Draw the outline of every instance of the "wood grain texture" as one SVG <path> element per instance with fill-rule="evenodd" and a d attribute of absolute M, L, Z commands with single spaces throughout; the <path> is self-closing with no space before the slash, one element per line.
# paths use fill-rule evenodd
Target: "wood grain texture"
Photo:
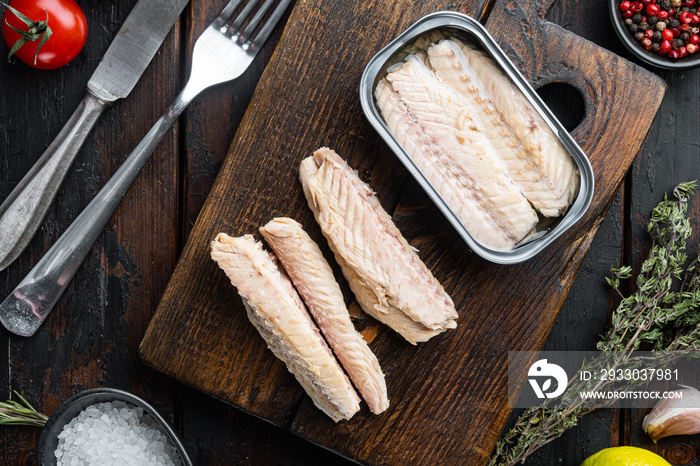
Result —
<path fill-rule="evenodd" d="M 254 91 L 278 41 L 288 14 L 282 20 L 247 71 L 232 83 L 226 83 L 200 95 L 186 110 L 181 138 L 182 146 L 181 192 L 179 217 L 180 225 L 176 241 L 178 252 L 182 249 L 211 188 Z M 195 464 L 210 465 L 249 464 L 271 464 L 309 466 L 326 464 L 330 461 L 339 462 L 338 457 L 329 451 L 320 451 L 308 442 L 300 443 L 298 438 L 236 408 L 203 398 L 202 394 L 190 389 L 183 389 L 176 408 L 178 426 L 185 434 L 186 446 Z M 187 30 L 183 47 L 189 68 L 190 52 L 197 38 L 227 2 L 219 0 L 203 0 L 187 4 L 184 17 Z"/>
<path fill-rule="evenodd" d="M 539 18 L 542 9 L 515 2 L 496 2 L 486 26 L 535 86 L 561 80 L 582 89 L 587 116 L 573 134 L 593 163 L 597 181 L 595 203 L 580 225 L 555 243 L 555 247 L 524 265 L 505 267 L 487 263 L 471 253 L 364 121 L 357 100 L 357 82 L 367 60 L 396 34 L 425 13 L 448 8 L 476 14 L 482 5 L 432 2 L 336 2 L 299 1 L 233 141 L 229 155 L 193 229 L 176 270 L 141 345 L 141 356 L 154 368 L 313 441 L 362 462 L 374 464 L 479 464 L 484 462 L 508 416 L 505 394 L 507 351 L 540 349 L 604 216 L 647 131 L 664 93 L 663 82 L 649 73 Z M 252 232 L 275 215 L 291 215 L 304 224 L 316 240 L 321 238 L 302 197 L 297 178 L 298 161 L 323 144 L 334 148 L 367 178 L 398 226 L 452 296 L 460 313 L 459 328 L 415 348 L 388 331 L 371 323 L 364 328 L 386 374 L 392 406 L 379 417 L 364 410 L 349 422 L 334 425 L 314 408 L 282 364 L 272 356 L 246 318 L 235 291 L 209 258 L 209 241 L 221 230 L 235 235 Z M 613 117 L 631 108 L 646 113 L 624 125 Z M 646 84 L 633 90 L 617 88 L 614 83 L 632 76 Z M 392 13 L 378 18 L 376 11 Z"/>
<path fill-rule="evenodd" d="M 679 183 L 691 180 L 700 180 L 700 161 L 697 150 L 700 140 L 698 128 L 697 109 L 679 103 L 688 98 L 688 92 L 697 92 L 700 75 L 700 70 L 691 70 L 664 74 L 669 86 L 667 97 L 662 104 L 660 111 L 664 117 L 650 130 L 643 157 L 637 158 L 630 171 L 630 212 L 628 218 L 629 223 L 625 242 L 629 250 L 629 263 L 637 272 L 648 255 L 651 246 L 645 226 L 653 208 L 662 200 L 665 193 L 670 193 Z M 625 429 L 622 433 L 621 443 L 635 445 L 654 451 L 675 465 L 700 466 L 700 436 L 679 436 L 662 439 L 655 444 L 640 429 L 642 420 L 649 410 L 642 410 L 632 407 L 623 410 Z M 700 201 L 696 194 L 690 203 L 689 213 L 693 234 L 687 243 L 689 256 L 693 256 L 700 248 Z"/>
<path fill-rule="evenodd" d="M 336 30 L 375 29 L 368 21 L 385 22 L 374 14 L 375 7 L 370 4 L 351 4 L 346 8 L 358 10 L 345 15 L 339 14 L 339 5 L 314 6 L 311 2 L 301 2 L 295 8 L 291 21 L 306 24 L 313 36 L 300 30 L 286 29 L 286 39 L 294 42 L 294 46 L 278 48 L 277 59 L 283 63 L 302 64 L 293 66 L 295 76 L 261 81 L 254 99 L 256 106 L 276 109 L 250 124 L 245 118 L 242 125 L 249 125 L 253 138 L 236 136 L 231 146 L 236 155 L 227 159 L 221 173 L 229 173 L 231 178 L 223 183 L 240 185 L 235 203 L 226 195 L 222 205 L 233 208 L 225 224 L 214 227 L 235 234 L 252 231 L 275 215 L 289 212 L 286 200 L 294 201 L 292 209 L 304 214 L 306 224 L 310 224 L 311 216 L 306 207 L 297 179 L 297 163 L 318 145 L 344 146 L 328 137 L 350 140 L 362 149 L 366 148 L 371 158 L 365 160 L 365 173 L 381 181 L 386 191 L 396 199 L 407 176 L 393 158 L 386 157 L 377 165 L 378 149 L 386 150 L 364 121 L 356 96 L 356 87 L 365 64 L 377 48 L 370 47 L 354 48 L 357 37 L 350 34 L 336 34 Z M 282 413 L 287 409 L 292 410 L 302 395 L 286 369 L 267 357 L 258 335 L 245 326 L 241 326 L 246 332 L 246 345 L 257 344 L 257 354 L 246 354 L 245 360 L 252 364 L 261 359 L 271 366 L 272 378 L 286 376 L 288 392 L 283 388 L 273 393 L 260 393 L 250 411 L 259 414 L 258 405 L 280 404 Z M 225 377 L 201 381 L 220 394 L 231 385 L 230 370 L 228 366 L 222 373 Z M 380 47 L 407 25 L 410 19 L 404 21 L 372 38 Z M 334 56 L 331 48 L 311 47 L 309 40 L 318 37 L 338 40 L 335 49 L 346 51 Z M 353 18 L 356 24 L 340 28 L 330 20 L 340 17 Z M 203 278 L 210 282 L 221 280 L 215 269 L 201 270 Z M 309 53 L 318 53 L 329 65 L 325 68 L 313 66 L 319 57 L 309 58 Z M 228 302 L 239 302 L 234 290 L 226 290 L 228 294 L 218 298 Z M 240 390 L 241 402 L 245 401 L 257 381 L 250 379 L 248 390 Z M 327 117 L 310 118 L 319 108 L 328 113 Z M 237 346 L 222 334 L 221 343 L 228 347 Z M 216 204 L 218 194 L 214 190 L 206 202 Z M 206 320 L 204 326 L 212 325 L 209 332 L 223 324 Z M 251 167 L 258 167 L 261 173 L 251 175 Z M 198 252 L 208 255 L 208 243 Z M 223 280 L 214 289 L 225 289 Z M 228 315 L 223 315 L 224 324 L 229 325 Z M 370 136 L 359 138 L 353 135 L 363 133 Z M 283 106 L 276 105 L 277 100 L 285 101 Z M 418 18 L 424 12 L 417 12 L 413 17 Z M 182 255 L 193 253 L 187 248 Z M 402 15 L 397 15 L 395 21 L 400 21 Z M 304 136 L 314 143 L 305 142 Z M 355 162 L 355 168 L 363 168 Z M 282 200 L 277 207 L 273 203 Z M 220 362 L 212 361 L 215 367 Z"/>
<path fill-rule="evenodd" d="M 695 109 L 682 103 L 696 93 L 700 71 L 666 72 L 655 70 L 668 83 L 668 90 L 642 149 L 634 161 L 621 194 L 611 208 L 571 292 L 548 338 L 545 350 L 576 350 L 593 348 L 606 324 L 606 310 L 612 312 L 618 301 L 610 298 L 606 306 L 603 296 L 609 290 L 602 277 L 606 275 L 610 265 L 617 261 L 638 268 L 649 249 L 648 237 L 642 226 L 649 217 L 651 209 L 662 199 L 663 193 L 672 190 L 678 183 L 697 178 L 700 174 L 695 147 L 700 143 L 700 134 Z M 649 410 L 641 410 L 627 405 L 616 409 L 597 412 L 583 419 L 577 427 L 543 448 L 525 462 L 525 466 L 537 466 L 559 460 L 579 464 L 588 456 L 603 448 L 621 445 L 636 445 L 656 452 L 675 465 L 700 465 L 699 436 L 666 438 L 655 444 L 641 430 L 642 420 Z M 636 60 L 619 42 L 607 27 L 590 27 L 595 24 L 605 26 L 600 19 L 601 8 L 605 8 L 605 1 L 557 1 L 547 15 L 548 19 L 630 60 Z M 696 230 L 699 204 L 697 198 L 692 202 L 691 219 Z M 697 250 L 699 239 L 696 231 L 689 245 L 689 251 Z"/>
<path fill-rule="evenodd" d="M 624 253 L 625 215 L 629 190 L 624 185 L 611 205 L 587 256 L 545 343 L 543 351 L 580 351 L 594 348 L 600 336 L 607 329 L 609 312 L 619 303 L 614 294 L 603 278 L 608 275 L 610 266 L 616 263 L 625 263 L 628 259 Z M 623 409 L 610 409 L 597 411 L 581 419 L 577 427 L 568 431 L 560 438 L 538 450 L 525 461 L 525 466 L 537 466 L 554 463 L 565 464 L 579 464 L 590 455 L 602 449 L 625 443 L 620 433 L 624 430 Z M 625 50 L 613 31 L 600 16 L 600 11 L 607 6 L 604 0 L 556 1 L 545 16 L 547 20 L 560 26 L 617 54 L 624 54 Z M 551 102 L 555 107 L 550 106 L 557 116 L 566 116 L 581 103 L 568 99 Z M 521 410 L 514 410 L 505 429 L 510 428 Z M 641 429 L 641 423 L 632 428 Z M 637 157 L 644 157 L 643 151 Z"/>
<path fill-rule="evenodd" d="M 0 398 L 9 398 L 13 389 L 19 390 L 39 410 L 50 414 L 67 398 L 86 388 L 109 386 L 128 390 L 152 401 L 167 418 L 172 418 L 172 381 L 140 363 L 137 347 L 176 262 L 175 237 L 177 231 L 178 127 L 170 131 L 140 175 L 47 320 L 32 338 L 22 338 L 0 331 L 0 344 L 4 350 L 0 370 Z M 68 119 L 84 95 L 89 78 L 137 0 L 123 0 L 96 8 L 84 6 L 89 28 L 85 49 L 66 67 L 53 71 L 35 71 L 22 63 L 8 64 L 3 45 L 0 62 L 0 107 L 4 112 L 0 124 L 0 151 L 3 166 L 0 170 L 0 200 L 6 196 L 41 154 Z M 103 114 L 80 152 L 42 226 L 26 252 L 0 276 L 4 299 L 89 202 L 146 133 L 176 94 L 179 79 L 180 31 L 177 24 L 128 98 L 118 101 Z M 34 464 L 33 456 L 40 430 L 3 428 L 0 432 L 1 465 Z"/>
<path fill-rule="evenodd" d="M 197 465 L 348 465 L 354 463 L 272 424 L 145 368 L 136 356 L 135 342 L 141 339 L 149 317 L 162 294 L 178 254 L 213 183 L 279 33 L 267 45 L 243 80 L 213 89 L 193 103 L 181 119 L 170 143 L 152 160 L 153 168 L 133 193 L 150 192 L 114 218 L 68 294 L 34 338 L 24 340 L 1 331 L 0 398 L 6 398 L 16 388 L 48 415 L 59 403 L 81 389 L 108 385 L 127 389 L 153 401 L 180 431 Z M 631 232 L 667 190 L 681 181 L 700 176 L 697 153 L 700 142 L 696 105 L 700 70 L 664 73 L 657 70 L 670 86 L 645 145 L 628 174 L 623 195 L 613 201 L 548 338 L 547 350 L 589 350 L 606 324 L 605 314 L 616 305 L 608 296 L 603 276 L 619 256 L 622 262 L 638 264 L 646 243 L 644 231 Z M 78 159 L 56 205 L 29 251 L 10 269 L 0 272 L 0 289 L 5 297 L 90 199 L 175 94 L 175 84 L 184 82 L 192 39 L 223 6 L 226 0 L 202 0 L 190 4 L 181 19 L 177 37 L 171 35 L 133 94 L 107 111 Z M 0 202 L 22 177 L 66 121 L 82 97 L 85 83 L 136 0 L 113 0 L 107 3 L 78 0 L 89 20 L 89 39 L 83 52 L 69 66 L 51 72 L 35 71 L 21 64 L 9 65 L 3 57 L 9 49 L 0 45 Z M 580 464 L 585 457 L 607 446 L 633 444 L 656 450 L 680 466 L 689 458 L 677 456 L 678 448 L 695 447 L 695 456 L 687 465 L 699 464 L 697 437 L 678 437 L 651 444 L 640 430 L 644 411 L 620 409 L 596 412 L 528 460 L 525 465 Z M 557 0 L 545 18 L 630 60 L 608 24 L 605 0 Z M 439 229 L 450 228 L 414 182 L 399 188 L 408 194 L 383 192 L 385 202 L 413 244 L 429 243 Z M 1 465 L 34 464 L 38 428 L 0 428 Z M 366 317 L 354 321 L 369 339 L 383 339 L 385 330 Z M 463 2 L 445 2 L 427 7 L 466 9 Z M 371 181 L 371 165 L 368 161 L 362 177 Z M 387 10 L 400 15 L 404 7 L 398 3 Z M 551 0 L 536 9 L 543 14 Z M 179 198 L 175 207 L 171 202 L 171 195 Z M 342 106 L 333 118 L 342 118 Z M 409 221 L 416 214 L 424 221 Z M 698 219 L 696 199 L 693 214 Z"/>
<path fill-rule="evenodd" d="M 183 137 L 184 147 L 182 182 L 182 224 L 181 238 L 186 240 L 226 155 L 230 144 L 261 76 L 263 68 L 267 64 L 283 28 L 277 27 L 247 71 L 232 83 L 227 83 L 203 93 L 186 110 L 185 129 Z M 186 8 L 187 31 L 183 47 L 186 52 L 187 69 L 191 64 L 191 51 L 197 38 L 219 12 L 225 2 L 210 0 L 190 3 Z M 287 18 L 283 17 L 280 24 L 285 24 Z"/>

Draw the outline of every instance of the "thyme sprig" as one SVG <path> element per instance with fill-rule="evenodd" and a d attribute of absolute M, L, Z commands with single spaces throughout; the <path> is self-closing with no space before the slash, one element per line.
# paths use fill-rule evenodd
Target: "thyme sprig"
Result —
<path fill-rule="evenodd" d="M 611 327 L 597 345 L 598 350 L 609 356 L 584 363 L 582 370 L 630 368 L 642 362 L 633 352 L 642 349 L 653 350 L 664 363 L 672 364 L 677 356 L 671 352 L 677 351 L 700 350 L 700 250 L 687 267 L 686 242 L 692 232 L 688 214 L 688 203 L 696 188 L 696 182 L 686 182 L 676 187 L 673 192 L 675 200 L 667 197 L 653 209 L 647 228 L 652 241 L 650 252 L 637 275 L 635 292 L 626 298 L 621 290 L 622 282 L 634 276 L 630 266 L 613 266 L 607 282 L 623 298 L 613 314 Z M 567 430 L 577 425 L 580 418 L 596 409 L 601 400 L 579 399 L 564 400 L 561 407 L 551 407 L 546 403 L 526 409 L 516 421 L 515 425 L 499 439 L 488 464 L 492 466 L 521 463 L 536 450 L 559 437 Z M 584 389 L 596 391 L 609 388 L 613 380 L 598 380 L 591 389 L 590 382 L 581 380 L 577 376 L 570 380 L 568 394 L 575 394 Z M 610 400 L 608 406 L 612 406 L 615 400 Z"/>
<path fill-rule="evenodd" d="M 674 325 L 684 316 L 695 309 L 696 318 L 700 294 L 696 272 L 697 259 L 686 268 L 686 240 L 690 237 L 692 230 L 687 214 L 688 201 L 695 189 L 695 182 L 680 184 L 674 191 L 675 200 L 668 200 L 666 195 L 663 201 L 653 209 L 647 228 L 652 240 L 652 246 L 648 257 L 643 263 L 636 280 L 637 290 L 630 297 L 623 298 L 612 318 L 612 325 L 606 337 L 596 347 L 601 351 L 623 351 L 638 350 L 643 343 L 648 343 L 653 350 L 662 351 L 676 332 L 665 332 L 667 325 Z M 612 279 L 608 279 L 608 283 L 620 294 L 620 280 L 631 278 L 632 270 L 629 266 L 611 268 Z M 677 286 L 679 281 L 683 284 L 688 284 L 687 288 Z"/>
<path fill-rule="evenodd" d="M 12 392 L 19 398 L 20 402 L 9 400 L 5 402 L 0 402 L 0 425 L 29 425 L 43 427 L 48 419 L 48 417 L 42 413 L 36 411 L 29 402 L 16 391 Z"/>

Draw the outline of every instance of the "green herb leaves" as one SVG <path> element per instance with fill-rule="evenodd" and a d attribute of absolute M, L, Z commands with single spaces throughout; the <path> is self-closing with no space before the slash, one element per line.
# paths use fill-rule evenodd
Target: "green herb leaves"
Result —
<path fill-rule="evenodd" d="M 5 402 L 0 402 L 0 425 L 30 425 L 43 427 L 49 417 L 35 410 L 17 391 L 13 391 L 16 396 L 20 399 L 21 403 L 9 400 Z"/>
<path fill-rule="evenodd" d="M 696 187 L 695 181 L 681 184 L 673 190 L 675 199 L 669 200 L 667 196 L 653 210 L 647 227 L 652 243 L 649 255 L 642 265 L 636 281 L 637 289 L 631 296 L 624 298 L 612 316 L 612 325 L 606 336 L 597 346 L 600 351 L 635 351 L 646 345 L 645 349 L 660 351 L 669 348 L 675 339 L 688 333 L 697 323 L 700 294 L 700 281 L 697 276 L 697 258 L 686 268 L 686 240 L 690 237 L 692 230 L 687 214 L 689 199 Z M 611 268 L 612 276 L 607 282 L 620 293 L 620 281 L 631 277 L 631 267 Z"/>

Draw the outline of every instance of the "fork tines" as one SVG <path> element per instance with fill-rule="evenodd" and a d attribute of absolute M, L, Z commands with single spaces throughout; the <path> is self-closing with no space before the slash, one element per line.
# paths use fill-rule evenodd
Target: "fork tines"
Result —
<path fill-rule="evenodd" d="M 244 0 L 231 0 L 211 25 L 227 36 L 233 38 L 240 44 L 248 43 L 248 47 L 258 49 L 263 45 L 283 15 L 292 0 L 265 0 L 258 8 L 259 0 L 249 0 L 231 23 L 228 24 Z M 262 26 L 255 37 L 252 36 L 258 28 L 268 12 L 275 3 L 279 3 Z M 255 11 L 253 18 L 249 16 Z"/>

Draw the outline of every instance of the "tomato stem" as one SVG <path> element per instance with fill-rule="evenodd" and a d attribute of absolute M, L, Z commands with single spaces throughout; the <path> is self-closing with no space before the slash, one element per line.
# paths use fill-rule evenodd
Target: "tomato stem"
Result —
<path fill-rule="evenodd" d="M 28 30 L 22 30 L 11 25 L 6 21 L 7 26 L 16 32 L 21 36 L 12 46 L 8 57 L 8 61 L 12 62 L 12 56 L 24 45 L 28 42 L 32 42 L 40 39 L 34 58 L 34 63 L 36 66 L 39 51 L 41 48 L 52 35 L 52 31 L 48 24 L 49 17 L 48 12 L 44 9 L 46 13 L 46 21 L 34 21 L 6 3 L 0 1 L 0 3 L 10 10 L 15 16 L 27 26 Z"/>

